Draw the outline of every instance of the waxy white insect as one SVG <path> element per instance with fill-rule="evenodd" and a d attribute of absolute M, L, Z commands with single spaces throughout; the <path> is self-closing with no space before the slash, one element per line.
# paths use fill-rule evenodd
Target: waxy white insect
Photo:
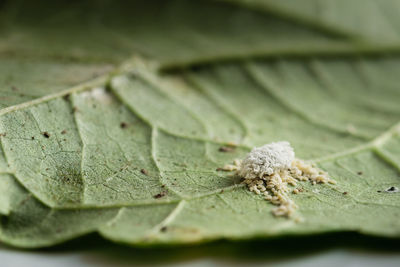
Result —
<path fill-rule="evenodd" d="M 252 179 L 261 178 L 267 175 L 271 175 L 275 172 L 290 168 L 294 159 L 295 159 L 295 154 L 293 149 L 288 142 L 284 141 L 279 142 L 275 142 L 261 146 L 262 147 L 255 148 L 249 153 L 241 163 L 240 170 L 239 168 L 238 174 L 242 177 L 246 179 Z"/>
<path fill-rule="evenodd" d="M 336 182 L 328 177 L 327 173 L 310 164 L 295 158 L 295 153 L 289 142 L 285 141 L 281 141 L 264 145 L 254 149 L 242 160 L 235 160 L 233 165 L 226 165 L 223 169 L 227 171 L 231 171 L 235 170 L 237 174 L 244 179 L 243 183 L 246 184 L 249 190 L 259 195 L 263 195 L 265 199 L 278 206 L 271 211 L 276 216 L 284 216 L 291 217 L 294 213 L 297 207 L 293 200 L 289 197 L 288 193 L 298 194 L 304 190 L 296 188 L 290 188 L 289 186 L 296 186 L 298 181 L 310 181 L 312 185 L 319 183 L 330 183 L 335 184 Z"/>

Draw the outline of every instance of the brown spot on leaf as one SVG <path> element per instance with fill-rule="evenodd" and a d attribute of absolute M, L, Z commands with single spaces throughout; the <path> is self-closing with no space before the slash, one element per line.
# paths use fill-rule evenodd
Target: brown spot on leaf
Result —
<path fill-rule="evenodd" d="M 50 136 L 50 134 L 46 131 L 41 134 L 46 138 L 49 138 Z"/>
<path fill-rule="evenodd" d="M 127 126 L 128 126 L 126 122 L 122 122 L 121 121 L 120 126 L 122 129 L 127 128 Z"/>
<path fill-rule="evenodd" d="M 219 151 L 222 152 L 232 152 L 236 149 L 234 147 L 230 146 L 223 146 L 219 148 Z"/>
<path fill-rule="evenodd" d="M 153 197 L 157 199 L 164 197 L 166 194 L 166 192 L 162 192 L 160 193 L 153 196 Z"/>
<path fill-rule="evenodd" d="M 67 132 L 65 129 L 61 131 L 61 134 L 66 134 Z"/>
<path fill-rule="evenodd" d="M 343 192 L 343 195 L 347 195 L 349 193 L 347 192 Z"/>
<path fill-rule="evenodd" d="M 142 174 L 147 175 L 148 175 L 148 171 L 146 169 L 142 169 L 140 170 Z"/>
<path fill-rule="evenodd" d="M 164 226 L 160 229 L 161 232 L 165 232 L 169 229 L 165 226 Z"/>
<path fill-rule="evenodd" d="M 358 175 L 362 175 L 364 173 L 362 171 L 358 171 L 357 173 Z"/>

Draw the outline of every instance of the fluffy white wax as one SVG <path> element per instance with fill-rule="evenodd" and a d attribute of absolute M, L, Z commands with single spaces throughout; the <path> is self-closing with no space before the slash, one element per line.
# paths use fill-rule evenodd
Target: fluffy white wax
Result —
<path fill-rule="evenodd" d="M 240 169 L 238 174 L 242 177 L 246 179 L 252 179 L 261 178 L 266 175 L 271 175 L 277 171 L 290 168 L 292 163 L 295 158 L 295 153 L 289 142 L 285 141 L 275 142 L 261 146 L 252 150 L 241 163 Z"/>

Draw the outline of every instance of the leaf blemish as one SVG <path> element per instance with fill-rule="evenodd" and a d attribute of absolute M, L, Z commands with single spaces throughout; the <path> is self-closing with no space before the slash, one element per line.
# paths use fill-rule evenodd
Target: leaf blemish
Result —
<path fill-rule="evenodd" d="M 220 153 L 221 152 L 232 152 L 236 149 L 234 147 L 228 146 L 223 146 L 218 149 Z"/>
<path fill-rule="evenodd" d="M 166 194 L 166 193 L 164 190 L 163 192 L 161 192 L 153 196 L 156 200 L 157 199 L 164 197 Z"/>
<path fill-rule="evenodd" d="M 41 134 L 46 138 L 50 138 L 50 134 L 46 131 Z"/>
<path fill-rule="evenodd" d="M 120 128 L 124 129 L 125 128 L 129 125 L 125 122 L 121 122 L 120 124 Z"/>
<path fill-rule="evenodd" d="M 385 190 L 385 192 L 390 193 L 395 193 L 399 192 L 399 189 L 396 187 L 392 186 L 388 188 Z"/>

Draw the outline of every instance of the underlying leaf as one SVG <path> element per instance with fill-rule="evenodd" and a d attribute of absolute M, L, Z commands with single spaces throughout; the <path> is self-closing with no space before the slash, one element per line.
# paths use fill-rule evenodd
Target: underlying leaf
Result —
<path fill-rule="evenodd" d="M 397 11 L 400 7 L 399 1 L 393 0 L 384 0 L 380 1 L 368 0 L 338 0 L 334 1 L 326 0 L 300 0 L 295 1 L 291 0 L 276 1 L 272 0 L 223 0 L 221 1 L 236 3 L 254 9 L 279 14 L 290 19 L 304 23 L 334 33 L 341 34 L 355 38 L 365 39 L 371 42 L 392 45 L 398 48 L 400 39 L 399 40 L 400 22 Z"/>
<path fill-rule="evenodd" d="M 40 0 L 35 2 L 25 1 L 8 1 L 4 4 L 2 20 L 0 20 L 0 31 L 3 37 L 0 43 L 0 56 L 21 57 L 31 59 L 73 60 L 82 62 L 111 63 L 119 63 L 136 52 L 155 59 L 164 67 L 180 67 L 192 64 L 260 56 L 292 55 L 345 53 L 375 50 L 375 45 L 353 42 L 339 34 L 329 33 L 304 25 L 294 23 L 287 19 L 271 14 L 265 14 L 226 3 L 220 3 L 212 1 L 187 1 L 183 0 L 157 1 L 136 0 L 132 1 L 81 1 L 77 2 Z"/>

